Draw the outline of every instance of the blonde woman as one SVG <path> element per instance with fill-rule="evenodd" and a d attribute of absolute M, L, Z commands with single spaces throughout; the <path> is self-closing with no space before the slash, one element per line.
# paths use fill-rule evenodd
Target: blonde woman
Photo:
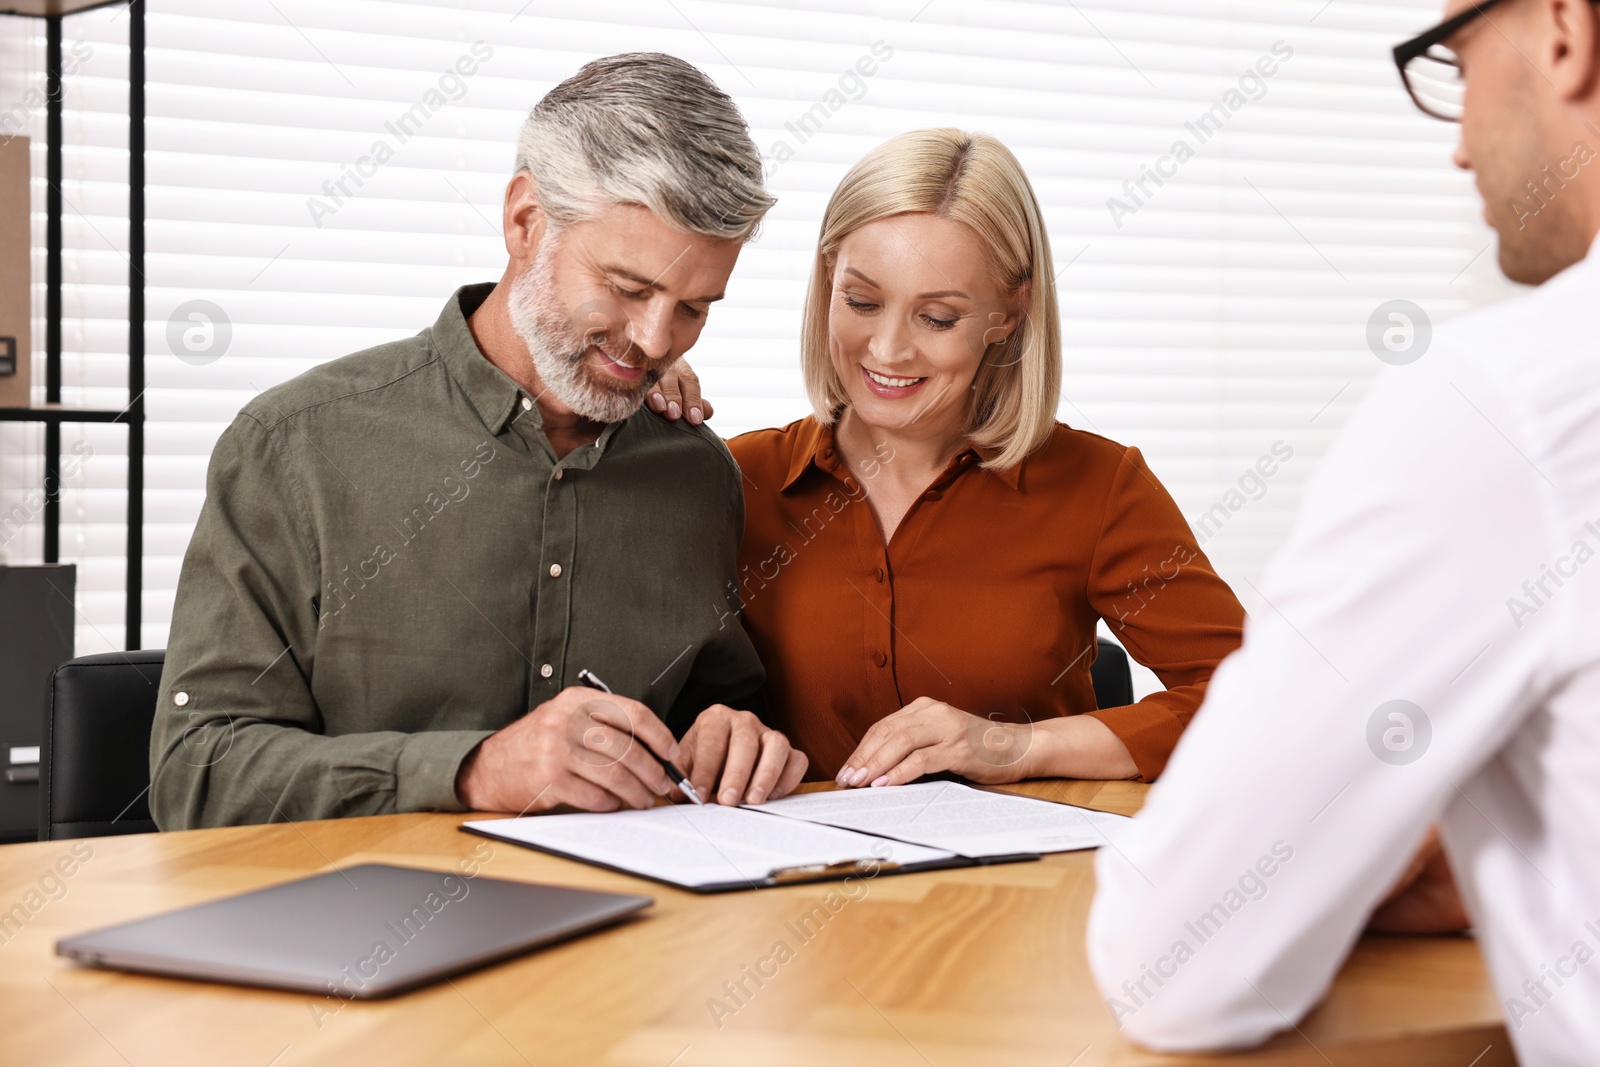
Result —
<path fill-rule="evenodd" d="M 1240 644 L 1243 610 L 1196 544 L 1186 521 L 1135 449 L 1056 422 L 1063 359 L 1049 243 L 1035 196 L 1017 160 L 997 139 L 981 134 L 935 128 L 901 135 L 876 148 L 850 170 L 826 207 L 804 315 L 800 358 L 814 414 L 785 427 L 744 434 L 729 444 L 745 475 L 746 523 L 739 569 L 744 622 L 767 669 L 772 723 L 811 759 L 811 777 L 833 777 L 843 786 L 900 784 L 937 771 L 995 784 L 1029 777 L 1156 778 L 1200 703 L 1214 667 Z M 1099 619 L 1168 687 L 1126 707 L 1097 709 L 1090 673 Z"/>

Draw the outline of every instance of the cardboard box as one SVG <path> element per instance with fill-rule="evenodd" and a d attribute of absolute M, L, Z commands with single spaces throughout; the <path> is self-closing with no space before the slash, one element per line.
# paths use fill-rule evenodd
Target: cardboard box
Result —
<path fill-rule="evenodd" d="M 30 402 L 31 363 L 31 255 L 29 138 L 18 136 L 0 139 L 0 406 L 27 406 Z"/>

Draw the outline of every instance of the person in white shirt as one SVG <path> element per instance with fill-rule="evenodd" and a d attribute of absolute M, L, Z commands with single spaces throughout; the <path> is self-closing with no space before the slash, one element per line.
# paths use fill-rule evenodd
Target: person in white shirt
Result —
<path fill-rule="evenodd" d="M 1289 542 L 1267 569 L 1242 649 L 1220 666 L 1202 707 L 1135 823 L 1100 854 L 1087 942 L 1093 973 L 1122 1031 L 1138 1043 L 1170 1052 L 1250 1046 L 1297 1022 L 1316 1004 L 1364 928 L 1436 932 L 1472 922 L 1523 1065 L 1600 1064 L 1600 256 L 1591 255 L 1600 226 L 1600 12 L 1590 0 L 1452 0 L 1440 27 L 1395 51 L 1413 99 L 1429 114 L 1463 123 L 1455 162 L 1474 171 L 1507 276 L 1542 288 L 1441 329 L 1411 363 L 1388 367 L 1313 478 Z M 1423 845 L 1437 823 L 1448 863 Z"/>

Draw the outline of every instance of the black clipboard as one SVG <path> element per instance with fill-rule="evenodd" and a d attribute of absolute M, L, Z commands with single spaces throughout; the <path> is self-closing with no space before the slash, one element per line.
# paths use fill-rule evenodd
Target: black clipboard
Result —
<path fill-rule="evenodd" d="M 906 864 L 890 863 L 869 857 L 827 864 L 809 864 L 775 868 L 762 879 L 739 879 L 726 882 L 691 885 L 492 832 L 483 828 L 463 824 L 458 827 L 461 831 L 679 889 L 704 895 L 862 878 L 868 878 L 1033 861 L 1042 858 L 1037 852 L 978 858 L 954 855 L 947 859 Z M 859 834 L 888 842 L 915 845 L 924 848 L 928 846 L 882 835 Z M 743 809 L 774 818 L 785 818 L 755 809 Z"/>

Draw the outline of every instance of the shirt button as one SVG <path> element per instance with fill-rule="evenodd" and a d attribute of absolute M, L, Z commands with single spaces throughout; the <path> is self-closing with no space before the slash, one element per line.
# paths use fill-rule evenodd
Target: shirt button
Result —
<path fill-rule="evenodd" d="M 173 696 L 173 702 L 176 706 L 181 707 L 186 706 L 190 698 L 188 692 L 178 691 Z"/>
<path fill-rule="evenodd" d="M 541 677 L 548 679 L 553 675 L 553 667 L 548 663 L 541 666 L 539 670 Z"/>
<path fill-rule="evenodd" d="M 558 468 L 554 473 L 553 478 L 557 481 L 561 481 L 563 477 L 564 471 Z"/>
<path fill-rule="evenodd" d="M 887 662 L 887 656 L 881 651 L 875 651 L 872 656 L 872 661 L 876 666 L 881 668 L 885 666 Z"/>
<path fill-rule="evenodd" d="M 563 572 L 561 565 L 558 563 L 550 565 L 549 573 L 552 578 L 559 578 Z"/>
<path fill-rule="evenodd" d="M 523 410 L 529 410 L 533 406 L 531 400 L 524 396 L 521 400 L 521 406 Z"/>
<path fill-rule="evenodd" d="M 886 576 L 885 571 L 881 566 L 873 571 L 873 576 L 876 581 L 880 583 L 884 581 Z"/>

